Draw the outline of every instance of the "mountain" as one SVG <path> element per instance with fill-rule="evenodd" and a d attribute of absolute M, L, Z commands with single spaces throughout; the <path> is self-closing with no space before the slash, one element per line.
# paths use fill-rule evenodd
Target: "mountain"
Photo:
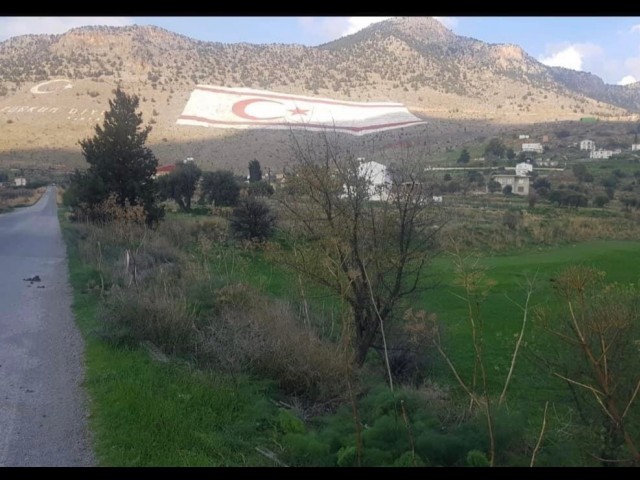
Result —
<path fill-rule="evenodd" d="M 24 35 L 0 42 L 0 165 L 46 162 L 64 165 L 82 165 L 77 140 L 92 134 L 92 128 L 99 119 L 116 84 L 140 96 L 144 118 L 154 126 L 149 141 L 162 162 L 171 162 L 189 155 L 205 160 L 205 165 L 245 169 L 249 159 L 258 158 L 279 168 L 288 154 L 285 132 L 219 130 L 175 125 L 195 84 L 258 88 L 282 92 L 360 101 L 392 101 L 404 103 L 415 114 L 429 120 L 429 140 L 434 152 L 512 125 L 579 119 L 584 116 L 596 116 L 603 119 L 629 119 L 640 110 L 640 89 L 637 84 L 625 87 L 608 85 L 592 74 L 545 66 L 515 45 L 490 44 L 455 34 L 430 17 L 391 18 L 356 33 L 316 47 L 278 44 L 261 45 L 203 42 L 156 27 L 144 26 L 75 28 L 61 35 Z M 422 133 L 412 128 L 372 136 L 376 144 L 386 146 L 420 141 Z M 43 84 L 56 78 L 69 80 Z M 367 143 L 370 137 L 353 141 Z"/>
<path fill-rule="evenodd" d="M 640 111 L 640 82 L 622 86 L 605 84 L 603 80 L 591 73 L 577 71 L 560 67 L 551 67 L 550 72 L 555 80 L 570 90 L 600 101 L 636 112 Z"/>

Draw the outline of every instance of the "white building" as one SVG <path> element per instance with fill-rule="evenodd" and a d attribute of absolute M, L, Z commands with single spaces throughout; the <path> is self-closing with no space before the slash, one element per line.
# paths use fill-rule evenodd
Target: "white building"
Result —
<path fill-rule="evenodd" d="M 519 137 L 519 139 L 529 139 L 529 135 L 527 134 L 520 134 Z"/>
<path fill-rule="evenodd" d="M 519 195 L 526 196 L 529 194 L 530 184 L 530 178 L 527 176 L 522 176 L 506 174 L 500 174 L 493 176 L 493 180 L 501 184 L 502 189 L 509 185 L 512 187 L 512 193 Z"/>
<path fill-rule="evenodd" d="M 22 177 L 16 177 L 14 180 L 15 186 L 25 186 L 27 185 L 26 178 Z"/>
<path fill-rule="evenodd" d="M 640 150 L 640 144 L 632 144 L 631 149 L 633 151 L 635 151 Z"/>
<path fill-rule="evenodd" d="M 543 148 L 541 144 L 542 143 L 523 143 L 522 146 L 522 151 L 525 152 L 534 152 L 541 153 L 543 152 Z"/>
<path fill-rule="evenodd" d="M 516 165 L 515 170 L 517 176 L 525 176 L 532 172 L 533 170 L 533 165 L 529 163 L 523 162 Z"/>
<path fill-rule="evenodd" d="M 595 142 L 592 140 L 585 139 L 580 142 L 580 150 L 591 150 L 591 151 L 595 150 Z"/>
<path fill-rule="evenodd" d="M 535 160 L 535 162 L 536 166 L 541 167 L 557 167 L 558 165 L 558 161 L 552 160 L 548 158 L 546 159 L 545 159 L 540 158 Z"/>
<path fill-rule="evenodd" d="M 608 159 L 613 155 L 620 152 L 618 152 L 610 150 L 598 149 L 600 150 L 592 150 L 590 153 L 590 159 Z"/>
<path fill-rule="evenodd" d="M 363 158 L 359 158 L 360 163 L 358 167 L 358 176 L 367 180 L 368 186 L 368 192 L 370 200 L 387 200 L 392 181 L 391 177 L 386 166 L 374 161 L 365 162 Z"/>

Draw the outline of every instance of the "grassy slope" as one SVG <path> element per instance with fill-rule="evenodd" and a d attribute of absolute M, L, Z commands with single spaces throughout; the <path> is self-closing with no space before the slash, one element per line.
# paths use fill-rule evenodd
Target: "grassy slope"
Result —
<path fill-rule="evenodd" d="M 78 324 L 86 340 L 86 385 L 91 401 L 91 427 L 94 433 L 94 445 L 101 466 L 268 466 L 274 463 L 256 452 L 255 446 L 271 448 L 277 409 L 268 399 L 265 384 L 242 377 L 233 378 L 219 374 L 193 372 L 187 366 L 174 363 L 163 364 L 152 361 L 145 350 L 116 348 L 94 336 L 99 299 L 96 291 L 87 291 L 85 287 L 90 280 L 98 281 L 95 271 L 83 264 L 73 244 L 73 234 L 65 227 L 64 232 L 68 247 L 70 276 L 74 291 L 74 310 Z"/>

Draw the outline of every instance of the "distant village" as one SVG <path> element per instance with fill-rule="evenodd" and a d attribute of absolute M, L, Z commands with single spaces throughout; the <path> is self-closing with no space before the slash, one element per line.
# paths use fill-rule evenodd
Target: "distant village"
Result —
<path fill-rule="evenodd" d="M 542 135 L 541 142 L 531 142 L 529 134 L 519 134 L 517 138 L 522 141 L 520 150 L 516 152 L 521 161 L 512 166 L 486 166 L 484 157 L 473 158 L 471 163 L 485 165 L 476 167 L 471 165 L 463 167 L 459 166 L 426 166 L 424 171 L 452 171 L 482 169 L 490 168 L 497 171 L 490 175 L 490 180 L 481 190 L 476 190 L 471 193 L 489 193 L 489 182 L 496 182 L 500 185 L 500 192 L 504 191 L 505 187 L 510 187 L 510 192 L 515 195 L 526 196 L 530 194 L 534 168 L 546 171 L 562 171 L 567 164 L 560 165 L 558 159 L 552 159 L 542 155 L 550 151 L 542 144 L 549 141 L 548 135 Z M 373 200 L 384 200 L 388 195 L 392 181 L 392 174 L 388 167 L 376 161 L 368 161 L 364 158 L 358 158 L 360 175 L 367 175 L 371 184 L 371 194 Z M 580 160 L 606 160 L 623 153 L 622 149 L 611 149 L 597 148 L 596 141 L 586 138 L 578 142 L 572 143 L 566 147 L 584 152 L 585 156 Z M 286 174 L 282 172 L 272 174 L 270 168 L 264 179 L 270 185 L 275 188 L 282 187 L 286 181 Z M 177 164 L 194 162 L 194 157 L 189 157 L 174 164 L 162 165 L 157 168 L 156 177 L 166 175 L 175 170 Z M 640 143 L 635 143 L 630 146 L 630 152 L 640 151 Z M 443 200 L 442 195 L 433 196 L 433 201 L 440 204 Z M 528 159 L 528 154 L 536 155 Z"/>

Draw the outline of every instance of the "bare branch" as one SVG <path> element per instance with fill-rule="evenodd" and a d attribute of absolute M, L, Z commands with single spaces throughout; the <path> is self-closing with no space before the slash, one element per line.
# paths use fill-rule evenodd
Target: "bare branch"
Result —
<path fill-rule="evenodd" d="M 640 378 L 637 383 L 634 391 L 632 396 L 629 401 L 621 417 L 622 420 L 625 417 L 639 392 L 640 388 Z"/>
<path fill-rule="evenodd" d="M 530 467 L 534 467 L 536 457 L 541 445 L 545 431 L 547 415 L 548 404 L 548 400 L 545 404 L 545 407 L 543 416 L 543 420 L 539 437 L 535 447 L 532 453 L 531 461 L 530 463 Z"/>
<path fill-rule="evenodd" d="M 458 373 L 457 370 L 449 358 L 437 342 L 434 342 L 435 347 L 447 363 L 459 384 L 468 395 L 473 403 L 480 407 L 481 405 L 476 396 L 467 386 Z"/>
<path fill-rule="evenodd" d="M 522 308 L 523 312 L 523 318 L 522 325 L 519 336 L 515 346 L 509 371 L 498 403 L 501 405 L 505 398 L 507 389 L 511 380 L 519 350 L 523 339 L 527 321 L 529 309 L 529 304 L 533 289 L 533 285 L 537 279 L 538 270 L 533 279 L 528 281 L 528 286 L 526 299 L 524 307 Z"/>
<path fill-rule="evenodd" d="M 606 395 L 593 387 L 576 381 L 563 376 L 555 372 L 553 372 L 554 375 L 566 381 L 571 383 L 582 387 L 592 392 L 597 402 L 601 407 L 607 416 L 616 424 L 618 423 L 617 421 L 607 407 L 605 406 L 600 397 Z"/>

